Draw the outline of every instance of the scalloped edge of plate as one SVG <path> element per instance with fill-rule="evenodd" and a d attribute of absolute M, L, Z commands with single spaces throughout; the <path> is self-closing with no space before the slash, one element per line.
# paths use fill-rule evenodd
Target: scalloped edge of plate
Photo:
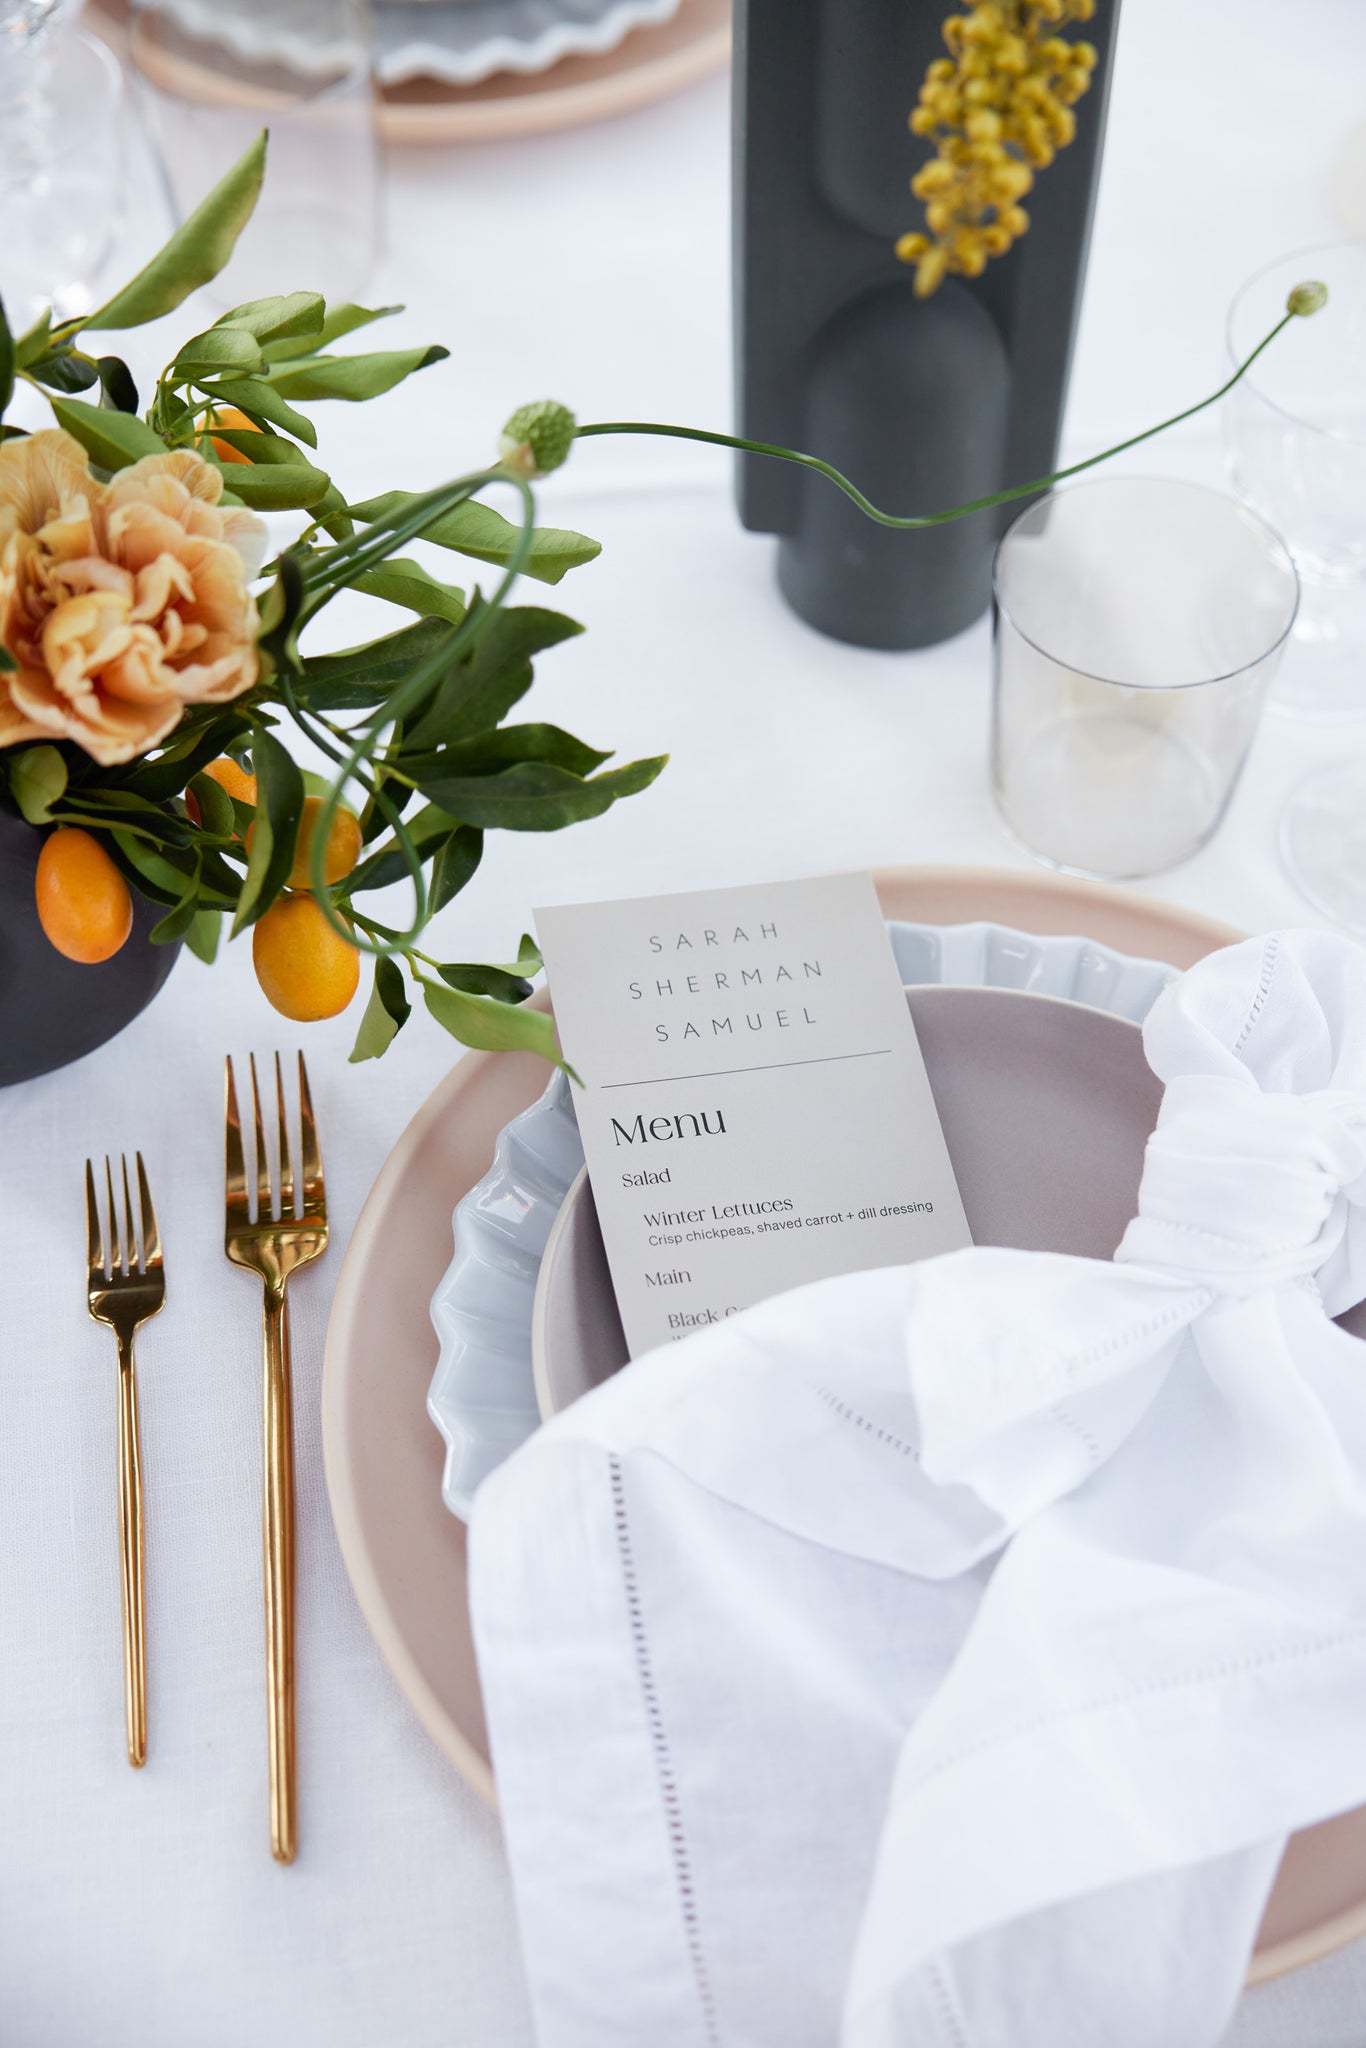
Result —
<path fill-rule="evenodd" d="M 375 65 L 376 78 L 384 86 L 403 84 L 424 76 L 447 84 L 471 86 L 499 72 L 528 75 L 546 71 L 570 56 L 605 55 L 612 52 L 638 27 L 662 25 L 674 18 L 684 0 L 615 0 L 594 20 L 560 19 L 527 40 L 510 34 L 491 36 L 467 51 L 457 52 L 439 43 L 419 38 L 393 51 L 378 50 Z"/>

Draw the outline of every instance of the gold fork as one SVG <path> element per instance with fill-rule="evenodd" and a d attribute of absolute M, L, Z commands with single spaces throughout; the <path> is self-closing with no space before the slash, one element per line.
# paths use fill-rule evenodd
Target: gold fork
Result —
<path fill-rule="evenodd" d="M 91 1318 L 114 1328 L 118 1349 L 118 1466 L 126 1733 L 129 1764 L 141 1768 L 146 1758 L 146 1688 L 143 1535 L 138 1408 L 133 1346 L 134 1330 L 162 1308 L 165 1290 L 161 1243 L 141 1153 L 135 1155 L 140 1204 L 141 1248 L 134 1225 L 126 1157 L 121 1159 L 125 1231 L 121 1243 L 111 1164 L 106 1155 L 105 1172 L 109 1225 L 107 1260 L 92 1161 L 85 1165 L 88 1238 L 88 1310 Z"/>
<path fill-rule="evenodd" d="M 292 1862 L 296 1848 L 294 1669 L 294 1496 L 291 1375 L 286 1286 L 291 1273 L 323 1254 L 328 1238 L 324 1182 L 304 1056 L 298 1059 L 301 1124 L 302 1217 L 295 1215 L 295 1190 L 279 1054 L 275 1054 L 279 1179 L 277 1203 L 267 1154 L 254 1055 L 250 1063 L 257 1216 L 251 1216 L 240 1118 L 232 1062 L 227 1058 L 225 1082 L 226 1257 L 260 1276 L 264 1289 L 263 1468 L 263 1541 L 272 1851 L 277 1861 Z"/>

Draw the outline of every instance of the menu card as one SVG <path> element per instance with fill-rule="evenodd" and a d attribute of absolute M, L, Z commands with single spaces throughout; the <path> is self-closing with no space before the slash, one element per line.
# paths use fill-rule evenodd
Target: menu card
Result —
<path fill-rule="evenodd" d="M 634 1356 L 780 1292 L 829 1275 L 908 1262 L 968 1245 L 969 1233 L 924 1065 L 871 879 L 866 874 L 539 910 L 536 921 L 564 1056 L 582 1080 L 573 1094 L 593 1192 L 630 1354 Z"/>

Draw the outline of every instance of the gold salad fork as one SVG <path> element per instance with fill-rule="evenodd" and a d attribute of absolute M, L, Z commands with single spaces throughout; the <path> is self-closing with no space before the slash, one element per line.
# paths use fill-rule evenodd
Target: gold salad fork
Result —
<path fill-rule="evenodd" d="M 120 1159 L 125 1229 L 121 1240 L 110 1160 L 104 1159 L 109 1229 L 107 1258 L 93 1166 L 88 1158 L 85 1165 L 88 1238 L 88 1308 L 91 1318 L 114 1328 L 118 1350 L 118 1467 L 126 1732 L 129 1763 L 141 1768 L 146 1758 L 146 1690 L 143 1535 L 138 1408 L 133 1346 L 134 1331 L 163 1307 L 165 1288 L 161 1243 L 141 1153 L 136 1156 L 142 1243 L 135 1230 L 126 1157 Z"/>
<path fill-rule="evenodd" d="M 304 1057 L 299 1054 L 301 1213 L 298 1217 L 279 1054 L 275 1055 L 278 1144 L 278 1193 L 273 1192 L 254 1057 L 250 1060 L 256 1217 L 252 1218 L 242 1128 L 231 1058 L 225 1064 L 226 1255 L 230 1260 L 259 1275 L 264 1288 L 263 1463 L 263 1543 L 272 1853 L 280 1862 L 292 1862 L 296 1848 L 295 1702 L 294 1695 L 294 1492 L 290 1350 L 285 1288 L 292 1272 L 322 1255 L 328 1240 L 324 1182 Z"/>

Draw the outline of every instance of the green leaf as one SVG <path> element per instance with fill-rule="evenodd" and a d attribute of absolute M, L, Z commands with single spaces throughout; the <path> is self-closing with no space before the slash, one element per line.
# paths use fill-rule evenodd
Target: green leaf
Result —
<path fill-rule="evenodd" d="M 65 792 L 68 780 L 67 763 L 57 748 L 49 743 L 26 748 L 10 758 L 7 765 L 10 791 L 24 818 L 30 825 L 43 826 L 53 822 L 51 807 Z"/>
<path fill-rule="evenodd" d="M 0 301 L 0 416 L 6 410 L 13 394 L 16 365 L 16 347 L 2 303 Z"/>
<path fill-rule="evenodd" d="M 41 357 L 29 366 L 28 374 L 49 389 L 69 394 L 89 389 L 99 382 L 99 369 L 95 361 L 68 348 L 61 348 Z"/>
<path fill-rule="evenodd" d="M 51 400 L 52 410 L 59 424 L 71 433 L 101 467 L 110 471 L 117 471 L 148 455 L 166 453 L 164 444 L 154 430 L 135 416 L 91 405 L 81 400 L 55 397 Z"/>
<path fill-rule="evenodd" d="M 325 301 L 317 292 L 300 291 L 243 303 L 222 315 L 216 325 L 245 329 L 263 344 L 274 341 L 301 338 L 301 346 L 310 350 L 324 345 L 321 339 L 325 313 Z"/>
<path fill-rule="evenodd" d="M 425 539 L 484 562 L 506 567 L 517 544 L 519 529 L 483 503 L 471 500 L 442 515 L 421 530 Z M 601 552 L 601 544 L 573 531 L 536 527 L 524 573 L 547 584 L 557 584 L 570 569 L 590 561 Z M 351 508 L 355 517 L 370 523 L 399 514 L 416 500 L 416 494 L 395 491 Z"/>
<path fill-rule="evenodd" d="M 473 963 L 448 963 L 437 965 L 437 972 L 450 987 L 471 994 L 490 996 L 501 1002 L 513 1004 L 524 1002 L 533 992 L 531 982 L 507 969 L 492 965 Z"/>
<path fill-rule="evenodd" d="M 439 643 L 450 638 L 450 627 L 436 620 L 423 620 L 376 641 L 326 656 L 313 656 L 304 661 L 298 696 L 308 709 L 348 711 L 371 708 L 383 703 L 397 683 L 434 652 Z"/>
<path fill-rule="evenodd" d="M 483 832 L 462 824 L 440 847 L 433 863 L 428 885 L 428 915 L 435 915 L 467 885 L 481 861 L 483 846 Z"/>
<path fill-rule="evenodd" d="M 519 831 L 552 831 L 603 814 L 617 799 L 637 793 L 653 782 L 666 764 L 667 756 L 634 762 L 586 781 L 559 767 L 539 761 L 520 762 L 496 774 L 464 778 L 438 776 L 418 778 L 423 795 L 461 821 L 488 829 L 502 828 Z"/>
<path fill-rule="evenodd" d="M 349 1062 L 354 1063 L 381 1056 L 411 1014 L 401 971 L 392 959 L 382 956 L 376 959 L 373 990 L 362 1018 Z"/>
<path fill-rule="evenodd" d="M 217 461 L 233 489 L 240 480 L 241 464 L 226 464 L 212 443 L 219 441 L 248 459 L 247 466 L 268 466 L 310 472 L 315 477 L 322 475 L 292 439 L 259 429 L 215 425 L 210 429 L 202 429 L 199 436 L 200 447 L 207 459 Z"/>
<path fill-rule="evenodd" d="M 467 1046 L 487 1050 L 528 1050 L 558 1065 L 563 1064 L 558 1055 L 553 1020 L 545 1011 L 501 1003 L 488 997 L 466 994 L 451 988 L 428 985 L 424 988 L 425 1003 L 432 1016 L 456 1039 Z"/>
<path fill-rule="evenodd" d="M 271 368 L 271 382 L 288 398 L 302 400 L 338 399 L 354 402 L 368 400 L 390 390 L 409 375 L 448 357 L 449 350 L 437 344 L 428 347 L 345 356 L 315 355 Z"/>
<path fill-rule="evenodd" d="M 98 370 L 104 404 L 109 408 L 134 415 L 139 411 L 139 400 L 136 385 L 126 364 L 117 355 L 107 355 L 98 359 Z"/>
<path fill-rule="evenodd" d="M 116 788 L 96 783 L 89 786 L 73 785 L 68 788 L 65 799 L 65 810 L 81 813 L 93 822 L 102 825 L 135 826 L 142 839 L 151 839 L 156 845 L 181 850 L 190 846 L 194 829 L 185 818 L 148 801 L 128 788 Z"/>
<path fill-rule="evenodd" d="M 227 707 L 179 732 L 154 760 L 142 762 L 123 779 L 123 790 L 134 792 L 151 806 L 159 806 L 184 789 L 197 774 L 251 728 L 244 713 Z"/>
<path fill-rule="evenodd" d="M 217 837 L 232 838 L 236 830 L 236 816 L 232 799 L 224 788 L 212 777 L 198 772 L 189 783 L 188 788 L 195 798 L 204 830 Z"/>
<path fill-rule="evenodd" d="M 14 658 L 2 644 L 0 644 L 0 673 L 16 671 L 19 665 Z M 16 429 L 0 428 L 0 440 L 11 435 L 21 438 L 26 437 L 21 430 Z"/>
<path fill-rule="evenodd" d="M 459 589 L 432 578 L 422 565 L 410 559 L 398 557 L 360 575 L 351 587 L 400 605 L 425 617 L 440 618 L 451 624 L 460 624 L 466 614 L 464 593 Z"/>
<path fill-rule="evenodd" d="M 194 870 L 193 858 L 185 854 L 178 859 L 151 846 L 135 832 L 122 827 L 112 827 L 108 835 L 118 853 L 123 857 L 120 864 L 131 870 L 141 890 L 153 900 L 174 907 L 183 901 Z"/>
<path fill-rule="evenodd" d="M 201 900 L 206 906 L 221 909 L 235 907 L 240 895 L 243 877 L 216 852 L 201 850 Z M 240 822 L 244 832 L 254 820 L 254 812 L 246 806 Z M 240 849 L 234 849 L 233 859 L 244 858 Z"/>
<path fill-rule="evenodd" d="M 223 371 L 253 373 L 266 369 L 266 363 L 259 343 L 250 332 L 235 327 L 216 325 L 206 331 L 194 336 L 182 345 L 172 366 L 172 375 L 176 380 L 197 381 L 204 376 Z"/>
<path fill-rule="evenodd" d="M 185 938 L 193 925 L 198 914 L 197 905 L 197 888 L 192 886 L 177 905 L 168 911 L 151 930 L 149 937 L 153 944 L 168 944 Z"/>
<path fill-rule="evenodd" d="M 504 607 L 487 619 L 464 659 L 442 680 L 429 706 L 409 729 L 408 743 L 420 749 L 465 740 L 496 726 L 533 683 L 532 656 L 584 630 L 579 624 L 563 615 L 536 607 Z"/>
<path fill-rule="evenodd" d="M 339 542 L 351 538 L 356 530 L 343 496 L 334 484 L 312 510 L 315 519 L 334 540 Z"/>
<path fill-rule="evenodd" d="M 333 342 L 374 321 L 402 312 L 404 307 L 396 304 L 369 310 L 347 301 L 327 308 L 320 329 L 305 338 L 278 338 L 267 343 L 266 352 L 272 362 L 292 360 L 328 348 Z"/>
<path fill-rule="evenodd" d="M 215 383 L 213 393 L 214 403 L 235 407 L 259 425 L 281 427 L 311 448 L 316 448 L 316 430 L 309 419 L 290 405 L 267 380 L 253 377 L 237 380 L 221 380 Z M 222 439 L 227 435 L 220 430 L 214 429 Z"/>
<path fill-rule="evenodd" d="M 201 909 L 196 911 L 185 933 L 185 941 L 190 951 L 207 965 L 212 964 L 217 955 L 222 929 L 222 912 Z"/>
<path fill-rule="evenodd" d="M 51 308 L 45 308 L 32 325 L 14 342 L 16 368 L 27 368 L 29 364 L 47 352 L 49 346 L 51 323 Z"/>
<path fill-rule="evenodd" d="M 306 509 L 318 504 L 330 488 L 330 477 L 307 462 L 292 443 L 262 433 L 215 429 L 216 437 L 250 454 L 248 464 L 218 465 L 224 474 L 225 485 L 243 504 L 258 510 Z M 288 459 L 272 451 L 290 450 Z"/>
<path fill-rule="evenodd" d="M 264 130 L 229 172 L 188 217 L 142 271 L 82 324 L 100 330 L 138 327 L 177 308 L 192 291 L 212 280 L 225 265 L 259 198 L 265 167 L 267 138 Z"/>
<path fill-rule="evenodd" d="M 346 893 L 350 896 L 358 892 L 384 888 L 409 878 L 410 870 L 402 849 L 395 840 L 389 840 L 359 865 L 346 880 Z M 410 821 L 406 828 L 415 851 L 422 860 L 429 858 L 442 840 L 460 828 L 453 827 L 451 820 L 434 807 L 429 806 Z"/>
<path fill-rule="evenodd" d="M 595 749 L 559 728 L 549 724 L 531 723 L 481 733 L 477 738 L 425 754 L 403 749 L 402 769 L 421 784 L 444 778 L 491 775 L 518 762 L 545 762 L 566 770 L 575 777 L 586 777 L 610 758 L 610 753 Z"/>
<path fill-rule="evenodd" d="M 246 874 L 232 927 L 232 937 L 256 921 L 278 897 L 292 866 L 305 791 L 301 772 L 282 744 L 263 729 L 254 735 L 252 753 L 258 788 L 258 806 Z"/>

